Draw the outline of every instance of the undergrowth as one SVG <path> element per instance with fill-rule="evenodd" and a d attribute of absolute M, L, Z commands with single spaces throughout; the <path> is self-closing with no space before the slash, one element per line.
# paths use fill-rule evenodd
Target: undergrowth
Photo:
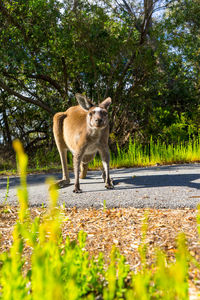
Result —
<path fill-rule="evenodd" d="M 28 204 L 28 196 L 26 178 L 26 171 L 28 159 L 19 141 L 14 141 L 14 147 L 16 152 L 21 183 L 18 189 L 19 209 L 18 218 L 13 231 L 13 242 L 10 250 L 0 254 L 0 300 L 21 300 L 28 299 L 47 300 L 100 299 L 128 299 L 132 300 L 161 299 L 167 300 L 182 299 L 189 299 L 189 264 L 195 260 L 190 256 L 184 234 L 178 235 L 176 258 L 173 262 L 168 262 L 166 255 L 159 249 L 155 250 L 155 261 L 153 265 L 148 265 L 147 261 L 148 251 L 148 245 L 146 241 L 146 235 L 148 227 L 148 211 L 145 216 L 141 232 L 141 243 L 139 248 L 140 260 L 140 266 L 135 272 L 131 272 L 129 266 L 124 258 L 114 246 L 110 254 L 110 261 L 106 264 L 102 252 L 95 258 L 91 258 L 85 249 L 86 235 L 82 230 L 78 233 L 77 241 L 71 240 L 68 236 L 64 241 L 61 228 L 64 221 L 62 211 L 57 205 L 58 193 L 53 184 L 53 179 L 49 179 L 49 206 L 48 213 L 42 217 L 31 219 Z M 25 255 L 29 248 L 30 256 Z M 197 220 L 200 227 L 200 215 Z"/>
<path fill-rule="evenodd" d="M 152 166 L 157 164 L 161 165 L 165 164 L 184 163 L 200 162 L 200 135 L 197 137 L 195 136 L 191 138 L 186 142 L 177 141 L 177 143 L 169 144 L 165 142 L 162 142 L 158 139 L 155 143 L 151 137 L 151 139 L 149 144 L 144 145 L 139 142 L 129 139 L 128 147 L 123 148 L 116 144 L 117 148 L 116 153 L 110 152 L 110 168 L 135 167 L 141 167 Z M 59 153 L 55 147 L 51 150 L 39 149 L 30 159 L 27 171 L 28 173 L 39 172 L 60 171 L 61 167 Z M 17 173 L 16 169 L 8 168 L 9 164 L 4 161 L 4 164 L 0 164 L 0 174 L 4 174 L 8 175 Z M 90 164 L 89 162 L 89 169 L 95 169 L 102 168 L 102 163 L 98 154 Z M 68 164 L 70 169 L 73 169 L 72 155 L 68 150 Z"/>
<path fill-rule="evenodd" d="M 110 152 L 110 168 L 133 167 L 139 167 L 150 166 L 158 164 L 160 165 L 164 164 L 183 163 L 200 162 L 200 136 L 191 138 L 186 142 L 182 142 L 178 141 L 174 144 L 167 144 L 166 142 L 162 142 L 158 139 L 155 143 L 151 137 L 151 139 L 149 144 L 144 145 L 139 142 L 129 139 L 128 147 L 120 148 L 117 142 L 117 153 Z M 34 160 L 34 164 L 38 170 L 47 170 L 50 168 L 57 168 L 60 161 L 57 149 L 54 149 L 52 152 L 44 156 L 42 151 L 37 152 Z M 98 154 L 90 164 L 89 162 L 89 169 L 96 169 L 102 167 L 102 163 Z M 72 156 L 70 152 L 68 152 L 68 163 L 70 168 L 72 168 Z"/>
<path fill-rule="evenodd" d="M 151 137 L 150 144 L 144 145 L 136 141 L 134 143 L 130 138 L 128 148 L 123 149 L 117 145 L 117 154 L 111 153 L 111 157 L 110 164 L 111 168 L 130 167 L 134 167 L 151 166 L 157 164 L 164 164 L 183 163 L 200 162 L 200 136 L 196 137 L 190 138 L 188 142 L 178 142 L 175 144 L 168 144 L 164 142 L 160 142 L 159 138 L 155 143 Z M 101 166 L 101 161 L 99 158 L 95 158 L 93 162 L 91 162 L 90 167 L 93 168 Z"/>

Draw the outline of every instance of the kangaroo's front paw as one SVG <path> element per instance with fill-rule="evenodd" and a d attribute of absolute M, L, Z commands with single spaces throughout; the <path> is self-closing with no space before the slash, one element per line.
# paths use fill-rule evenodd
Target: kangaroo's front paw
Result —
<path fill-rule="evenodd" d="M 82 190 L 80 189 L 74 189 L 73 192 L 76 193 L 82 193 Z"/>
<path fill-rule="evenodd" d="M 108 189 L 114 189 L 114 187 L 112 183 L 108 183 L 104 186 Z"/>
<path fill-rule="evenodd" d="M 106 183 L 105 186 L 107 189 L 114 189 L 113 180 L 114 179 L 109 178 Z"/>
<path fill-rule="evenodd" d="M 75 193 L 82 193 L 82 189 L 81 191 L 80 187 L 75 186 L 74 190 L 72 191 Z"/>

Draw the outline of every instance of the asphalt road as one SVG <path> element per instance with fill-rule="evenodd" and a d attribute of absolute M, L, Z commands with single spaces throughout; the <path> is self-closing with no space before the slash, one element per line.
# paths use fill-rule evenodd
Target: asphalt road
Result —
<path fill-rule="evenodd" d="M 162 166 L 143 168 L 135 168 L 111 170 L 111 176 L 113 180 L 115 188 L 112 190 L 105 190 L 100 171 L 89 171 L 86 179 L 80 180 L 83 193 L 77 194 L 73 194 L 73 185 L 59 190 L 59 204 L 65 203 L 65 207 L 77 207 L 88 208 L 90 207 L 101 208 L 105 202 L 107 207 L 131 207 L 142 208 L 146 207 L 155 208 L 196 208 L 200 201 L 200 164 L 191 164 L 187 165 L 182 165 Z M 49 194 L 47 184 L 44 184 L 49 175 L 61 180 L 61 173 L 55 173 L 53 174 L 34 174 L 28 176 L 28 180 L 29 202 L 31 206 L 48 205 Z M 8 203 L 15 205 L 18 203 L 17 196 L 17 187 L 19 184 L 19 177 L 10 176 L 9 192 L 7 199 Z M 0 177 L 0 205 L 4 202 L 6 193 L 7 177 Z M 73 173 L 70 174 L 72 185 L 74 181 Z"/>

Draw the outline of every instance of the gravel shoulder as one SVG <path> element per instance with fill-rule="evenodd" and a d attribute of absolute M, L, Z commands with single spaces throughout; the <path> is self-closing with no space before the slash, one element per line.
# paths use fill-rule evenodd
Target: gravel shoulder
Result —
<path fill-rule="evenodd" d="M 102 208 L 105 202 L 108 208 L 128 207 L 143 208 L 147 207 L 154 208 L 196 208 L 200 202 L 200 164 L 160 166 L 141 168 L 116 169 L 110 171 L 115 186 L 114 190 L 105 190 L 100 171 L 89 171 L 86 179 L 80 180 L 83 193 L 79 194 L 73 194 L 73 188 L 74 178 L 72 172 L 70 175 L 72 185 L 63 189 L 59 190 L 59 204 L 65 203 L 65 207 L 90 208 Z M 53 177 L 57 179 L 61 179 L 61 171 L 60 173 L 42 174 L 36 174 L 28 175 L 27 181 L 28 181 L 29 200 L 30 206 L 36 206 L 47 205 L 49 197 L 48 186 L 45 182 L 48 177 Z M 9 191 L 7 199 L 8 204 L 15 205 L 18 203 L 17 198 L 17 186 L 19 186 L 19 177 L 11 176 L 9 179 Z M 0 177 L 0 205 L 4 202 L 6 193 L 7 177 Z"/>

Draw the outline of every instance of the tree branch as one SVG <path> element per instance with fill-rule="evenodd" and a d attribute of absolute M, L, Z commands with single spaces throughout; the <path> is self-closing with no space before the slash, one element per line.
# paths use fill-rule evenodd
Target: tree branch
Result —
<path fill-rule="evenodd" d="M 140 26 L 138 26 L 137 20 L 136 16 L 134 12 L 130 6 L 127 2 L 126 0 L 122 0 L 123 4 L 124 3 L 124 8 L 117 0 L 114 1 L 118 4 L 118 5 L 120 8 L 124 10 L 125 7 L 129 14 L 133 17 L 134 21 L 135 28 L 140 32 L 141 32 L 141 30 Z"/>
<path fill-rule="evenodd" d="M 3 71 L 2 74 L 6 77 L 15 81 L 16 81 L 17 84 L 21 87 L 22 87 L 23 90 L 32 96 L 39 99 L 37 94 L 34 93 L 29 90 L 24 83 L 23 80 L 21 80 L 17 78 L 13 75 L 9 74 L 7 71 Z"/>
<path fill-rule="evenodd" d="M 0 81 L 0 86 L 3 90 L 7 91 L 10 95 L 13 95 L 17 97 L 23 101 L 25 101 L 25 102 L 33 104 L 42 108 L 46 111 L 52 114 L 54 114 L 54 111 L 46 104 L 42 101 L 40 100 L 35 100 L 29 97 L 27 97 L 17 92 L 16 92 L 5 84 L 1 79 Z"/>
<path fill-rule="evenodd" d="M 50 76 L 42 74 L 27 74 L 28 77 L 31 78 L 45 81 L 49 83 L 58 90 L 61 95 L 63 96 L 64 94 L 64 92 L 62 88 L 57 81 L 51 78 Z"/>

